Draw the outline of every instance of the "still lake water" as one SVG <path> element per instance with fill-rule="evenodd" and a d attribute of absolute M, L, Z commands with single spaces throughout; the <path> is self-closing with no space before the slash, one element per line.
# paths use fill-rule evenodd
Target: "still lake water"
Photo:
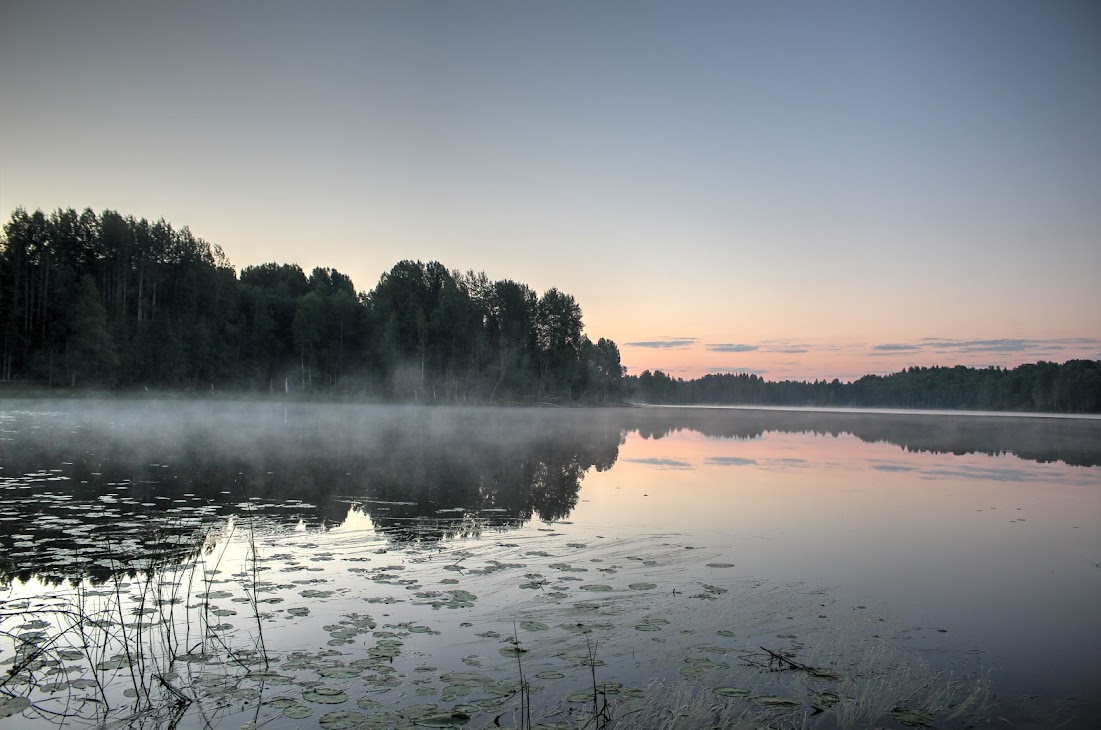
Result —
<path fill-rule="evenodd" d="M 581 727 L 595 713 L 591 728 L 618 717 L 621 727 L 1095 727 L 1101 705 L 1101 420 L 923 414 L 654 408 L 532 410 L 148 402 L 11 402 L 0 403 L 0 720 L 6 728 L 57 725 L 283 727 Z"/>

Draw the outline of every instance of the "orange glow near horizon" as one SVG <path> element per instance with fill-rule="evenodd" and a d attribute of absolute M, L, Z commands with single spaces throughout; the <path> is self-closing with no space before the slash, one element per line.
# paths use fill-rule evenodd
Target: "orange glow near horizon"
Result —
<path fill-rule="evenodd" d="M 974 541 L 1004 533 L 1008 521 L 1023 517 L 1077 524 L 1082 515 L 1096 515 L 1096 469 L 1029 462 L 1015 457 L 982 454 L 952 455 L 908 452 L 895 444 L 865 442 L 847 433 L 837 436 L 769 432 L 750 440 L 714 438 L 683 430 L 652 440 L 632 433 L 621 447 L 615 470 L 587 475 L 581 496 L 592 521 L 617 520 L 646 525 L 657 533 L 687 521 L 699 526 L 698 536 L 738 534 L 747 540 L 763 539 L 761 524 L 784 525 L 784 533 L 800 544 L 807 535 L 829 534 L 828 544 L 854 556 L 867 554 L 868 534 L 900 556 L 907 552 L 896 516 L 912 504 L 914 513 L 927 512 L 936 504 L 936 529 L 952 534 L 971 535 Z M 927 540 L 925 525 L 906 525 L 913 541 Z M 1060 499 L 1044 499 L 1036 484 L 1050 484 Z M 663 515 L 676 515 L 676 524 L 663 525 Z M 1006 471 L 1021 475 L 1019 481 L 1004 478 Z M 751 573 L 747 554 L 738 563 Z M 806 544 L 791 548 L 805 555 Z M 944 529 L 950 523 L 961 529 Z M 686 491 L 697 497 L 685 499 Z"/>

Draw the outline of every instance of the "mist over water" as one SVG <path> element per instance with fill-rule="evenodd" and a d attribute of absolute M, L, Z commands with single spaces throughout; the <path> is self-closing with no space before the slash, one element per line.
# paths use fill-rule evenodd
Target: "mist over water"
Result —
<path fill-rule="evenodd" d="M 750 641 L 771 641 L 804 658 L 854 620 L 899 622 L 894 644 L 933 667 L 974 674 L 991 671 L 998 713 L 1026 725 L 1056 715 L 1070 727 L 1090 727 L 1098 709 L 1095 686 L 1101 642 L 1101 552 L 1101 420 L 660 408 L 512 409 L 201 402 L 103 402 L 0 403 L 0 577 L 10 606 L 73 586 L 107 586 L 157 571 L 203 564 L 215 550 L 242 550 L 240 525 L 249 524 L 253 552 L 288 577 L 317 560 L 316 583 L 274 581 L 266 587 L 279 601 L 263 609 L 274 653 L 302 591 L 319 590 L 331 621 L 385 597 L 388 621 L 441 616 L 434 645 L 404 629 L 409 662 L 436 666 L 436 675 L 470 669 L 459 646 L 492 656 L 515 620 L 598 626 L 608 679 L 642 689 L 653 679 L 694 682 L 703 691 L 736 680 Z M 415 670 L 390 657 L 403 680 L 373 698 L 394 713 L 420 695 L 446 709 L 448 690 L 414 684 Z M 553 717 L 565 688 L 548 679 L 535 704 Z M 0 662 L 17 652 L 12 610 L 4 610 Z M 564 658 L 532 640 L 531 668 Z M 737 647 L 717 647 L 694 631 L 738 634 Z M 665 632 L 640 630 L 648 616 L 675 625 Z M 484 717 L 465 707 L 473 727 L 491 724 L 499 706 Z M 372 562 L 406 566 L 401 571 L 373 572 Z M 684 661 L 704 673 L 680 673 Z M 769 590 L 792 590 L 782 602 Z"/>

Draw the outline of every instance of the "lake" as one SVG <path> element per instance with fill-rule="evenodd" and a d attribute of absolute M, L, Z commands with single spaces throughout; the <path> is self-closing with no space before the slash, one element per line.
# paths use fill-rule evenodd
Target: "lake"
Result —
<path fill-rule="evenodd" d="M 689 408 L 509 409 L 208 402 L 0 401 L 0 708 L 4 726 L 359 728 L 423 727 L 1095 727 L 1101 703 L 1101 419 Z"/>

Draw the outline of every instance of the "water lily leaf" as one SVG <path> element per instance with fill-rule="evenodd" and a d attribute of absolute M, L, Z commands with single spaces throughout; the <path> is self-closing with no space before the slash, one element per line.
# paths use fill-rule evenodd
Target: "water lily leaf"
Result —
<path fill-rule="evenodd" d="M 932 725 L 935 719 L 930 713 L 907 708 L 897 707 L 889 711 L 889 715 L 904 725 L 916 727 L 926 727 Z"/>
<path fill-rule="evenodd" d="M 321 686 L 303 692 L 302 699 L 319 704 L 336 704 L 344 702 L 348 699 L 347 694 L 343 691 L 332 688 Z"/>
<path fill-rule="evenodd" d="M 643 591 L 655 589 L 657 586 L 657 584 L 650 582 L 637 582 L 629 584 L 628 588 L 632 590 L 639 591 Z"/>
<path fill-rule="evenodd" d="M 743 697 L 748 696 L 752 693 L 747 689 L 735 687 L 720 687 L 713 690 L 715 694 L 725 697 Z"/>
<path fill-rule="evenodd" d="M 449 684 L 444 687 L 441 693 L 440 699 L 444 702 L 450 702 L 459 697 L 468 695 L 474 688 L 467 684 Z"/>
<path fill-rule="evenodd" d="M 26 697 L 10 696 L 2 696 L 0 699 L 0 718 L 5 718 L 20 713 L 31 706 L 31 702 Z"/>
<path fill-rule="evenodd" d="M 602 592 L 613 591 L 612 587 L 604 584 L 589 584 L 580 586 L 580 589 L 583 590 L 597 592 Z"/>
<path fill-rule="evenodd" d="M 543 631 L 549 629 L 548 625 L 544 623 L 536 621 L 521 621 L 519 625 L 522 628 L 529 631 Z"/>
<path fill-rule="evenodd" d="M 458 727 L 466 724 L 471 718 L 470 714 L 456 710 L 451 712 L 443 711 L 435 714 L 419 717 L 414 720 L 414 725 L 419 727 L 442 728 Z"/>
<path fill-rule="evenodd" d="M 792 708 L 801 706 L 801 703 L 793 699 L 777 696 L 763 696 L 753 696 L 752 701 L 760 706 L 779 708 Z"/>
<path fill-rule="evenodd" d="M 293 719 L 303 719 L 310 716 L 313 712 L 311 708 L 307 706 L 299 704 L 294 704 L 282 708 L 282 714 L 286 717 Z"/>
<path fill-rule="evenodd" d="M 367 721 L 367 717 L 361 712 L 340 710 L 327 713 L 318 719 L 318 724 L 327 730 L 349 730 L 352 728 L 357 728 Z"/>

